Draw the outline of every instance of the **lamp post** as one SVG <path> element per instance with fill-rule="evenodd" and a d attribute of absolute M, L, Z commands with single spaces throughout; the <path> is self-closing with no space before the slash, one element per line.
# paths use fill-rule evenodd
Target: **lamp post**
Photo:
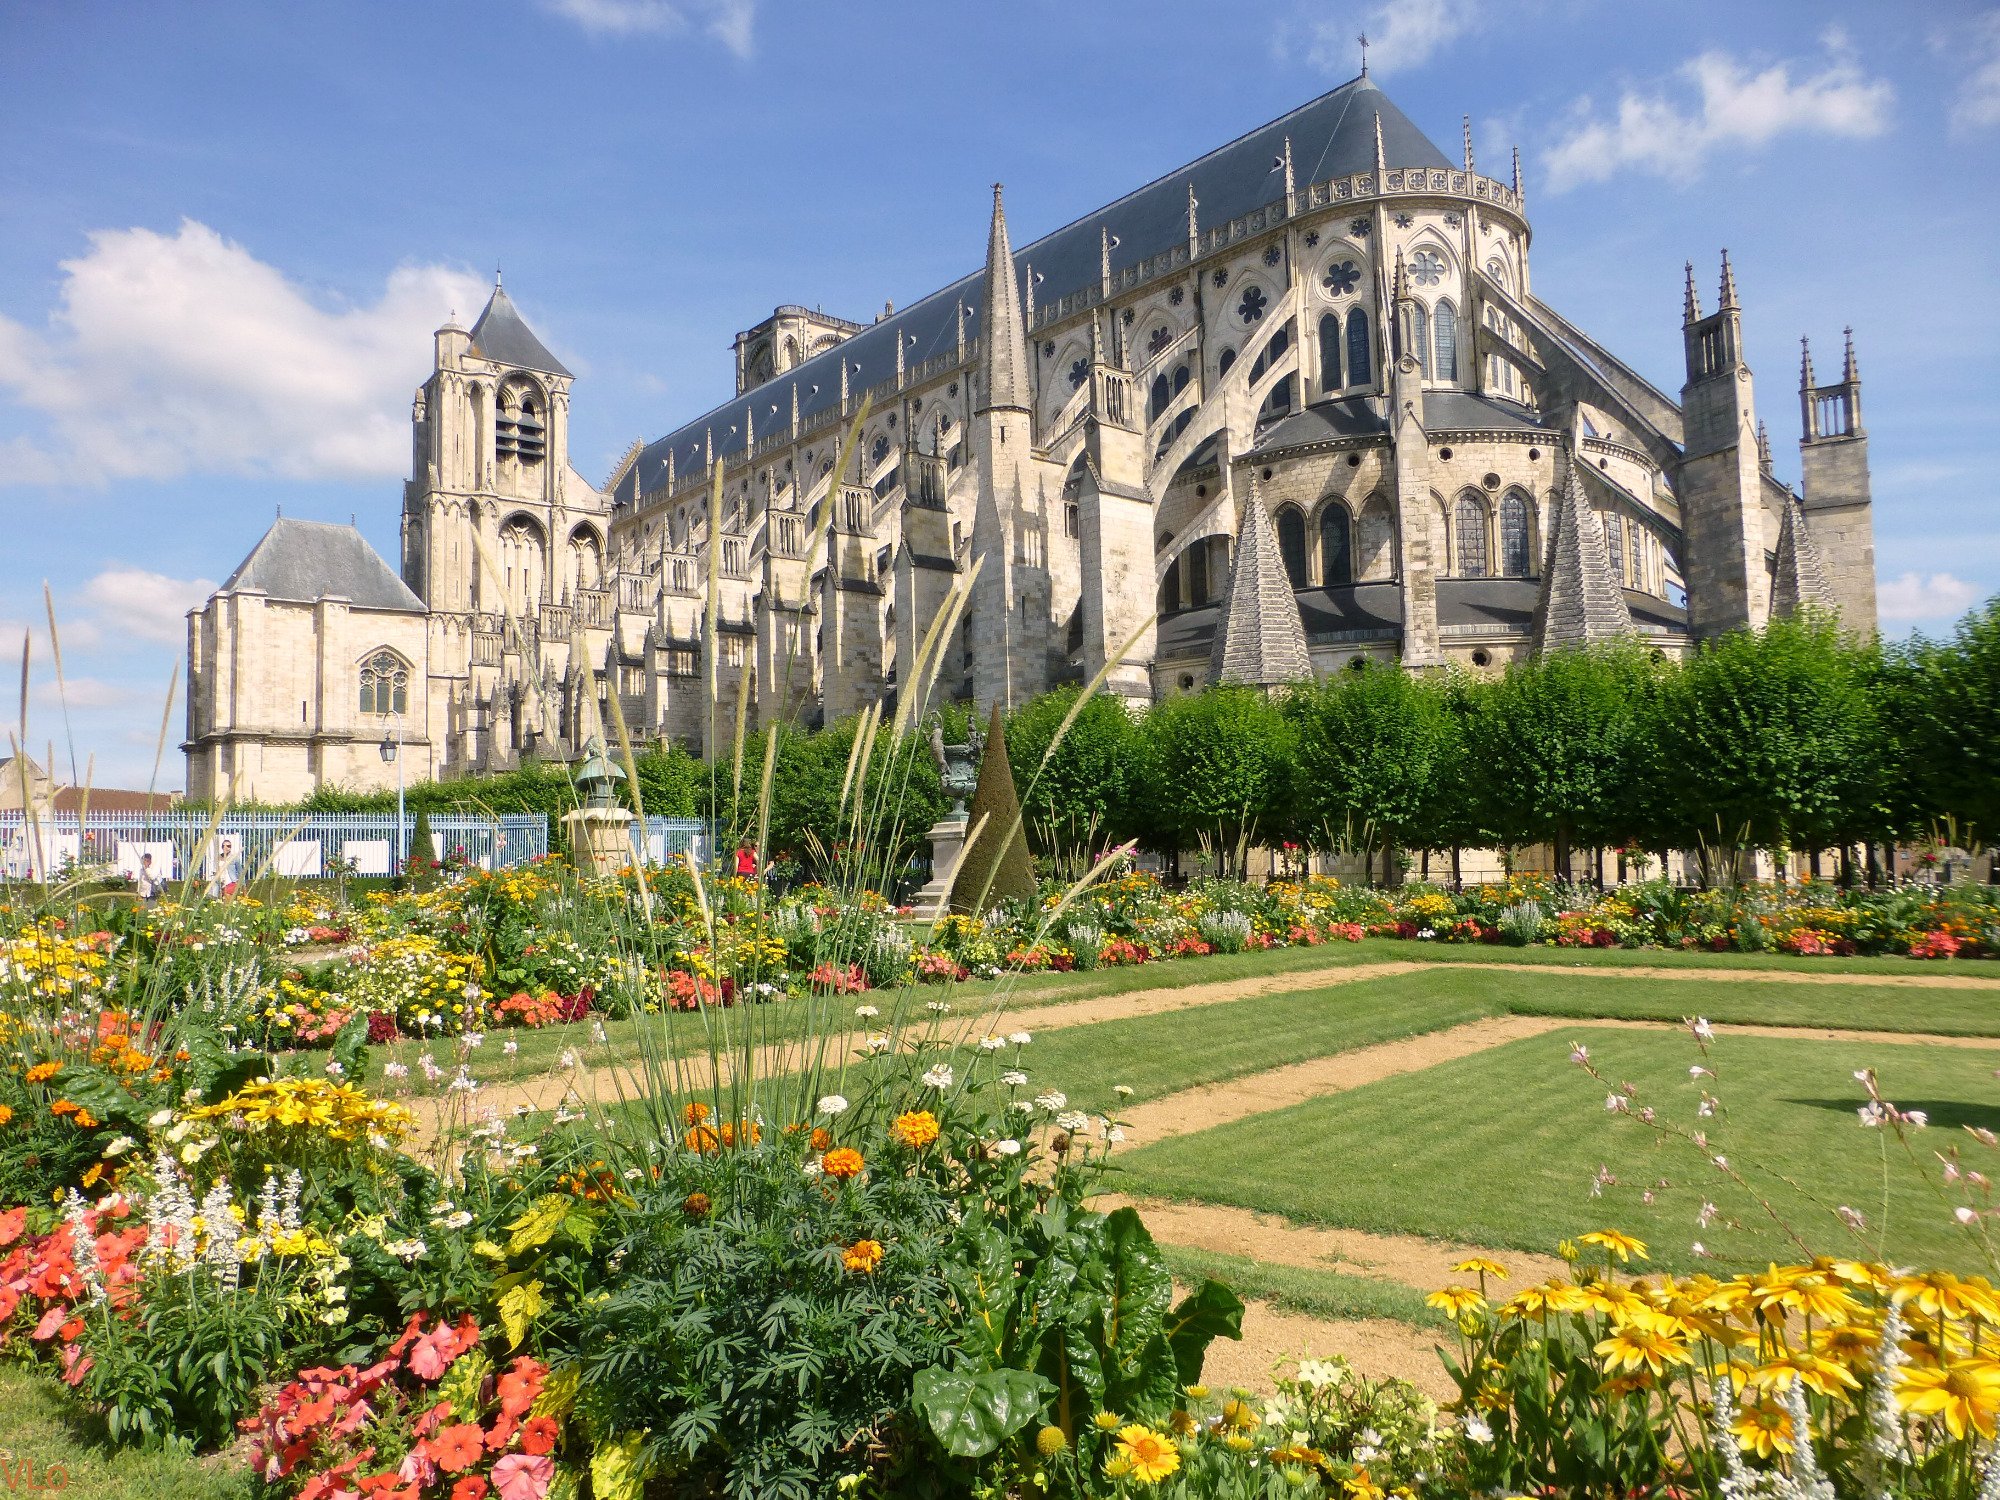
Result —
<path fill-rule="evenodd" d="M 398 769 L 396 833 L 391 874 L 402 874 L 404 863 L 405 770 L 400 757 L 402 734 L 402 721 L 399 715 L 395 720 L 394 739 L 387 734 L 379 747 L 379 752 L 384 763 L 394 763 Z"/>

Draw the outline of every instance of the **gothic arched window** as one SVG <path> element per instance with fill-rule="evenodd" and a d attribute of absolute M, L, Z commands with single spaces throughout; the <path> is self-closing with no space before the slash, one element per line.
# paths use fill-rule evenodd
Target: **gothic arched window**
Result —
<path fill-rule="evenodd" d="M 1422 375 L 1428 378 L 1432 371 L 1428 314 L 1421 303 L 1411 303 L 1411 335 L 1414 348 L 1409 351 L 1417 359 Z"/>
<path fill-rule="evenodd" d="M 1295 505 L 1287 504 L 1279 509 L 1276 516 L 1276 526 L 1281 556 L 1289 579 L 1294 589 L 1302 589 L 1309 585 L 1305 519 L 1303 512 Z"/>
<path fill-rule="evenodd" d="M 1235 349 L 1225 349 L 1220 355 L 1218 363 L 1218 376 L 1226 376 L 1236 361 L 1237 356 Z"/>
<path fill-rule="evenodd" d="M 1372 379 L 1371 340 L 1368 315 L 1365 309 L 1356 306 L 1348 312 L 1346 323 L 1347 351 L 1347 380 L 1349 385 L 1368 384 Z"/>
<path fill-rule="evenodd" d="M 1394 524 L 1391 509 L 1385 497 L 1378 495 L 1369 500 L 1359 518 L 1357 548 L 1359 562 L 1358 575 L 1367 580 L 1386 579 L 1394 577 Z"/>
<path fill-rule="evenodd" d="M 1167 568 L 1160 586 L 1158 606 L 1161 613 L 1170 613 L 1180 608 L 1180 562 L 1177 557 Z"/>
<path fill-rule="evenodd" d="M 1500 573 L 1508 577 L 1527 577 L 1532 573 L 1527 504 L 1518 494 L 1508 494 L 1501 503 L 1499 515 L 1500 547 L 1499 551 Z"/>
<path fill-rule="evenodd" d="M 1188 563 L 1188 600 L 1191 607 L 1206 605 L 1209 601 L 1209 567 L 1208 544 L 1205 538 L 1197 541 L 1187 549 L 1185 556 Z"/>
<path fill-rule="evenodd" d="M 1436 306 L 1433 317 L 1434 329 L 1433 339 L 1435 350 L 1434 372 L 1440 380 L 1453 381 L 1457 380 L 1457 322 L 1455 309 L 1450 301 L 1442 300 Z"/>
<path fill-rule="evenodd" d="M 1154 377 L 1150 388 L 1148 422 L 1156 421 L 1171 401 L 1172 393 L 1168 377 L 1164 372 Z"/>
<path fill-rule="evenodd" d="M 361 664 L 359 680 L 359 712 L 365 715 L 401 715 L 406 712 L 410 669 L 399 657 L 385 648 L 376 652 Z"/>
<path fill-rule="evenodd" d="M 890 444 L 887 437 L 878 435 L 871 449 L 871 459 L 873 464 L 879 465 L 887 459 L 890 449 Z"/>
<path fill-rule="evenodd" d="M 1622 518 L 1615 515 L 1604 515 L 1601 520 L 1606 537 L 1610 566 L 1613 577 L 1622 588 L 1625 580 L 1625 573 Z"/>
<path fill-rule="evenodd" d="M 1341 323 L 1338 315 L 1330 312 L 1320 318 L 1318 334 L 1320 369 L 1320 386 L 1323 391 L 1334 391 L 1341 388 Z"/>
<path fill-rule="evenodd" d="M 1481 578 L 1488 575 L 1488 516 L 1484 500 L 1468 493 L 1458 500 L 1455 513 L 1455 531 L 1460 577 Z"/>
<path fill-rule="evenodd" d="M 1328 586 L 1352 583 L 1353 579 L 1350 517 L 1345 506 L 1336 501 L 1328 504 L 1322 514 L 1320 522 L 1320 539 L 1322 583 Z"/>

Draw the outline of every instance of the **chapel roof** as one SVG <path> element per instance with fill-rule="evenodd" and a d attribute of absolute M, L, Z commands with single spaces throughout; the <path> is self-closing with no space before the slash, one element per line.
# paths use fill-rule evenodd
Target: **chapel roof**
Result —
<path fill-rule="evenodd" d="M 472 353 L 498 363 L 569 377 L 571 373 L 547 348 L 525 322 L 497 279 L 489 301 L 470 333 Z"/>
<path fill-rule="evenodd" d="M 279 517 L 217 592 L 256 588 L 275 599 L 309 603 L 336 596 L 362 608 L 425 612 L 425 603 L 403 582 L 354 526 Z"/>
<path fill-rule="evenodd" d="M 1297 186 L 1375 169 L 1375 120 L 1380 115 L 1384 154 L 1392 165 L 1451 168 L 1454 164 L 1365 74 L 1012 252 L 1017 284 L 1032 265 L 1040 301 L 1046 302 L 1099 282 L 1104 231 L 1117 238 L 1110 257 L 1113 275 L 1187 241 L 1190 187 L 1201 226 L 1223 224 L 1284 197 L 1284 176 L 1274 168 L 1289 138 Z M 850 362 L 850 388 L 858 390 L 895 376 L 897 344 L 902 340 L 907 367 L 956 349 L 958 305 L 966 305 L 968 342 L 983 329 L 984 268 L 891 314 L 781 376 L 725 403 L 647 445 L 638 465 L 641 490 L 661 484 L 670 449 L 682 474 L 704 459 L 709 438 L 719 459 L 742 451 L 748 435 L 789 424 L 794 390 L 802 420 L 839 404 L 841 360 Z"/>

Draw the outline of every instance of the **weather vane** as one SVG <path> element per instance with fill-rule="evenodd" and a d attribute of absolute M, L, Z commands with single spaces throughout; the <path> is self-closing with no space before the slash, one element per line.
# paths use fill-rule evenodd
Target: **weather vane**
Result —
<path fill-rule="evenodd" d="M 1364 77 L 1368 74 L 1367 52 L 1369 44 L 1366 34 L 1362 33 L 1357 38 L 1361 51 L 1361 72 Z"/>

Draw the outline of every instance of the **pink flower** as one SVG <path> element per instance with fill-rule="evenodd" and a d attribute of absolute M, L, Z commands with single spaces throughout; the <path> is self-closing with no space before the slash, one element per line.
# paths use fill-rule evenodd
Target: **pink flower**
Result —
<path fill-rule="evenodd" d="M 514 1453 L 501 1458 L 492 1466 L 491 1475 L 499 1500 L 544 1500 L 554 1477 L 555 1463 L 551 1456 Z"/>

